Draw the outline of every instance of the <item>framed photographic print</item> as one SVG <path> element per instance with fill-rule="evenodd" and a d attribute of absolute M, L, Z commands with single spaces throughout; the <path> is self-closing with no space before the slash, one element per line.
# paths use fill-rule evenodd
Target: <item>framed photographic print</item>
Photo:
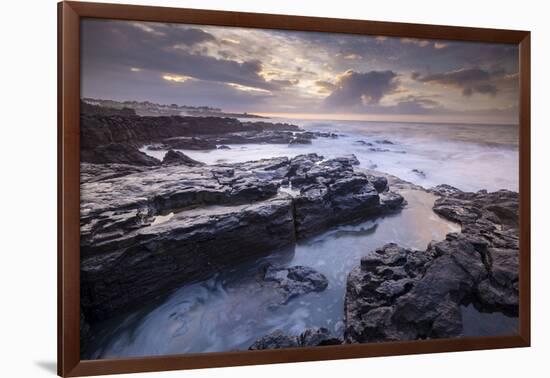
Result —
<path fill-rule="evenodd" d="M 73 376 L 529 346 L 530 337 L 530 32 L 457 27 L 89 3 L 63 2 L 59 4 L 59 158 L 59 259 L 59 376 Z"/>

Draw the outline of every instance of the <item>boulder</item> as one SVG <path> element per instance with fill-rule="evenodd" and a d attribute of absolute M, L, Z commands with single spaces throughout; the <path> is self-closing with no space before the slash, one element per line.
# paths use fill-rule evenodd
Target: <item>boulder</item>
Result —
<path fill-rule="evenodd" d="M 169 150 L 165 155 L 162 161 L 162 165 L 176 165 L 197 166 L 201 166 L 205 164 L 195 160 L 186 155 L 180 151 Z"/>
<path fill-rule="evenodd" d="M 249 350 L 281 349 L 286 348 L 309 347 L 314 347 L 328 345 L 337 345 L 342 343 L 342 340 L 332 336 L 329 330 L 321 327 L 322 328 L 309 328 L 297 336 L 286 335 L 282 331 L 277 330 L 255 341 L 249 348 Z"/>
<path fill-rule="evenodd" d="M 281 293 L 283 297 L 282 303 L 286 303 L 290 300 L 298 296 L 312 292 L 319 292 L 325 290 L 328 285 L 328 279 L 322 274 L 309 267 L 299 266 L 295 266 L 287 268 L 277 268 L 269 265 L 265 270 L 263 278 L 264 282 L 276 284 L 274 285 Z"/>

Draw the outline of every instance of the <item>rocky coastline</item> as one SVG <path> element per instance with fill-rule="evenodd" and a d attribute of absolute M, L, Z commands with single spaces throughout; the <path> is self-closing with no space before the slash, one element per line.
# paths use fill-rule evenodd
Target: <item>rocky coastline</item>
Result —
<path fill-rule="evenodd" d="M 338 226 L 398 212 L 407 203 L 400 193 L 403 187 L 425 190 L 390 176 L 358 168 L 359 162 L 353 154 L 327 159 L 316 153 L 228 164 L 207 165 L 182 153 L 180 149 L 230 149 L 231 145 L 247 143 L 308 144 L 317 138 L 339 138 L 337 134 L 306 131 L 294 125 L 262 122 L 242 122 L 235 119 L 210 117 L 138 117 L 123 109 L 123 115 L 110 112 L 81 114 L 81 329 L 86 343 L 91 325 L 133 310 L 148 302 L 164 298 L 177 288 L 209 277 L 241 263 L 252 261 Z M 458 337 L 462 334 L 461 305 L 472 304 L 482 312 L 498 312 L 518 316 L 518 194 L 508 191 L 467 193 L 444 184 L 430 190 L 438 197 L 433 207 L 435 214 L 461 225 L 461 233 L 449 233 L 443 241 L 432 242 L 425 250 L 412 250 L 390 243 L 366 252 L 359 265 L 348 274 L 345 296 L 344 331 L 339 336 L 323 328 L 306 329 L 299 335 L 286 335 L 279 331 L 264 336 L 251 345 L 250 350 L 433 338 Z M 261 285 L 272 286 L 280 293 L 282 306 L 300 295 L 325 290 L 330 283 L 322 274 L 306 266 L 259 268 Z M 167 151 L 162 161 L 139 151 L 143 145 Z M 378 144 L 393 144 L 387 140 L 379 140 Z"/>
<path fill-rule="evenodd" d="M 292 158 L 275 158 L 243 163 L 208 166 L 197 164 L 169 164 L 158 167 L 131 169 L 123 165 L 102 165 L 82 163 L 81 204 L 81 305 L 87 319 L 94 321 L 102 320 L 164 294 L 181 285 L 206 277 L 240 262 L 261 256 L 338 225 L 398 210 L 404 200 L 400 195 L 390 191 L 384 178 L 370 176 L 354 171 L 355 156 L 326 160 L 315 153 Z M 98 179 L 98 171 L 104 169 L 103 179 Z"/>

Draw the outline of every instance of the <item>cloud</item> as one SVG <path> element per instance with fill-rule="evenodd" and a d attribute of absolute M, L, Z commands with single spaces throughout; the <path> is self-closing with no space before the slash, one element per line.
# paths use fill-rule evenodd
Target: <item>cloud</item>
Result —
<path fill-rule="evenodd" d="M 206 42 L 217 41 L 213 35 L 197 28 L 190 28 L 177 25 L 150 23 L 133 23 L 117 21 L 86 19 L 82 23 L 82 50 L 84 79 L 89 75 L 118 67 L 133 67 L 175 77 L 189 77 L 202 80 L 233 84 L 266 90 L 278 90 L 286 83 L 271 82 L 266 80 L 259 74 L 262 70 L 262 62 L 257 59 L 244 60 L 240 61 L 213 57 L 199 52 L 193 52 L 184 46 L 196 46 Z"/>
<path fill-rule="evenodd" d="M 392 71 L 373 71 L 362 73 L 349 70 L 340 75 L 331 93 L 325 100 L 326 105 L 341 107 L 349 107 L 364 104 L 368 104 L 373 105 L 378 104 L 383 97 L 397 89 L 398 85 L 397 74 Z M 327 88 L 326 83 L 322 82 L 320 86 Z"/>
<path fill-rule="evenodd" d="M 319 87 L 319 92 L 324 93 L 330 93 L 336 89 L 336 85 L 327 81 L 319 80 L 314 83 Z"/>
<path fill-rule="evenodd" d="M 457 70 L 434 74 L 430 74 L 423 76 L 418 73 L 413 73 L 410 77 L 414 80 L 425 83 L 433 83 L 448 86 L 455 87 L 462 90 L 462 95 L 468 97 L 476 93 L 495 96 L 497 94 L 498 90 L 494 80 L 503 75 L 502 72 L 491 73 L 488 71 L 478 68 L 472 68 L 466 69 L 462 68 Z"/>

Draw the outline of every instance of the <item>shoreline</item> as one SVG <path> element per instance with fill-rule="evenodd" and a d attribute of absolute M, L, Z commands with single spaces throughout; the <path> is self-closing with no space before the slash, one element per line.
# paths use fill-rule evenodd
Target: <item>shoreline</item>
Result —
<path fill-rule="evenodd" d="M 89 324 L 101 322 L 118 314 L 127 313 L 147 302 L 153 303 L 192 283 L 287 247 L 330 230 L 336 230 L 353 221 L 360 222 L 402 212 L 406 202 L 401 194 L 407 190 L 420 191 L 439 197 L 432 206 L 436 215 L 461 225 L 462 232 L 450 233 L 424 250 L 415 250 L 392 244 L 379 245 L 365 252 L 360 265 L 349 272 L 345 296 L 343 333 L 338 335 L 322 327 L 302 330 L 300 334 L 268 333 L 249 346 L 254 349 L 445 337 L 459 337 L 462 331 L 462 306 L 472 305 L 493 313 L 515 314 L 517 287 L 517 255 L 517 232 L 513 221 L 517 214 L 517 193 L 508 191 L 467 193 L 447 185 L 427 189 L 383 172 L 359 167 L 359 161 L 354 155 L 326 158 L 314 153 L 235 163 L 205 164 L 186 155 L 176 147 L 220 148 L 218 141 L 231 145 L 248 137 L 251 143 L 260 142 L 290 145 L 293 140 L 300 139 L 299 145 L 309 145 L 312 141 L 339 138 L 336 134 L 308 131 L 286 124 L 283 131 L 262 121 L 255 129 L 221 134 L 164 138 L 158 148 L 168 151 L 162 161 L 149 156 L 139 150 L 138 138 L 129 143 L 112 143 L 96 135 L 85 145 L 96 145 L 81 165 L 82 314 L 81 321 L 83 353 L 92 336 Z M 273 305 L 283 306 L 306 296 L 325 292 L 331 283 L 327 276 L 307 266 L 272 266 L 256 267 L 261 286 L 277 293 L 282 299 Z M 425 281 L 431 277 L 449 288 L 443 293 L 431 292 Z M 416 309 L 413 304 L 424 298 L 433 299 L 432 305 Z M 429 308 L 440 304 L 445 303 L 444 309 L 435 311 Z"/>

